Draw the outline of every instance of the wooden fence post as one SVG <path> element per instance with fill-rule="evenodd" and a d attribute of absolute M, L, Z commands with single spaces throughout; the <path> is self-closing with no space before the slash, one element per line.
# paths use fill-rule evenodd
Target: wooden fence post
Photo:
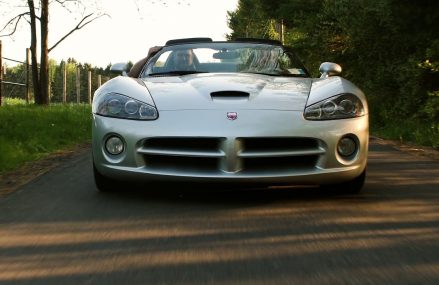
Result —
<path fill-rule="evenodd" d="M 63 74 L 62 91 L 62 102 L 64 105 L 67 101 L 67 64 L 65 61 L 63 64 Z"/>
<path fill-rule="evenodd" d="M 92 74 L 90 69 L 88 72 L 88 103 L 91 104 L 91 100 L 92 96 L 91 92 L 92 90 L 92 80 L 91 82 L 92 76 L 91 76 Z"/>
<path fill-rule="evenodd" d="M 26 60 L 25 73 L 26 71 L 25 80 L 26 89 L 25 92 L 25 99 L 27 104 L 29 103 L 30 97 L 30 48 L 26 48 Z"/>
<path fill-rule="evenodd" d="M 102 83 L 102 77 L 99 73 L 98 78 L 98 88 L 101 87 Z"/>
<path fill-rule="evenodd" d="M 48 68 L 47 66 L 49 80 L 48 81 L 48 104 L 52 103 L 51 102 L 52 92 L 51 90 L 52 86 L 50 78 L 50 65 L 48 65 Z"/>
<path fill-rule="evenodd" d="M 280 24 L 280 26 L 279 39 L 282 44 L 284 44 L 284 23 L 283 19 L 281 19 Z"/>
<path fill-rule="evenodd" d="M 77 66 L 76 71 L 76 88 L 77 102 L 79 105 L 80 101 L 80 68 L 81 67 Z"/>

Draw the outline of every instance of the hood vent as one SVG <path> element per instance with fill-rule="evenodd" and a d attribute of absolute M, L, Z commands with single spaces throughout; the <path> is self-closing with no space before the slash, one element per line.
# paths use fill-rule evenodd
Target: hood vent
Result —
<path fill-rule="evenodd" d="M 233 100 L 248 100 L 250 94 L 246 92 L 240 91 L 218 91 L 216 92 L 212 92 L 211 95 L 212 100 L 217 101 L 221 101 L 228 100 L 226 101 Z"/>

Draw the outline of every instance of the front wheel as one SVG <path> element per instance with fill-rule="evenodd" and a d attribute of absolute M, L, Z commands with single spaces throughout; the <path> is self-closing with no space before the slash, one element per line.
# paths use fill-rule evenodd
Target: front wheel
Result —
<path fill-rule="evenodd" d="M 325 185 L 320 186 L 321 189 L 334 191 L 335 192 L 345 194 L 355 194 L 359 193 L 362 189 L 365 181 L 366 175 L 366 168 L 359 176 L 349 181 L 341 183 Z"/>
<path fill-rule="evenodd" d="M 100 192 L 113 192 L 119 189 L 120 186 L 120 182 L 116 180 L 107 177 L 98 172 L 93 162 L 93 168 L 95 184 L 97 188 Z"/>

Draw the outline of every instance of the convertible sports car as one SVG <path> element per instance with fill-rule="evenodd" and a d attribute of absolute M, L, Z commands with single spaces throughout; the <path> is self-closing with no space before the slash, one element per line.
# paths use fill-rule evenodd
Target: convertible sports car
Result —
<path fill-rule="evenodd" d="M 121 181 L 151 182 L 159 181 L 218 182 L 244 183 L 270 185 L 312 185 L 354 193 L 360 191 L 365 180 L 368 149 L 368 108 L 365 95 L 352 83 L 338 76 L 342 68 L 334 63 L 325 62 L 320 65 L 321 78 L 313 78 L 289 48 L 274 40 L 240 39 L 233 41 L 213 41 L 207 37 L 186 39 L 171 40 L 146 62 L 138 78 L 119 76 L 107 82 L 96 91 L 93 101 L 93 153 L 94 175 L 97 188 L 102 191 L 120 189 Z"/>

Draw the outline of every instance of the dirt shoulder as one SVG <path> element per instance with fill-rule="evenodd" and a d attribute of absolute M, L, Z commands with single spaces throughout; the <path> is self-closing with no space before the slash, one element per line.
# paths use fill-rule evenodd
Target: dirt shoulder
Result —
<path fill-rule="evenodd" d="M 426 147 L 420 146 L 404 143 L 394 140 L 388 140 L 376 137 L 372 137 L 369 139 L 375 143 L 387 145 L 404 152 L 409 153 L 413 155 L 419 156 L 423 156 L 428 157 L 432 159 L 439 160 L 439 150 L 436 149 L 431 147 Z"/>
<path fill-rule="evenodd" d="M 74 157 L 89 151 L 91 146 L 88 142 L 84 144 L 81 144 L 70 147 L 61 151 L 58 151 L 36 161 L 26 163 L 17 169 L 0 174 L 0 197 L 3 197 L 9 194 L 38 177 L 60 165 L 66 161 Z"/>

